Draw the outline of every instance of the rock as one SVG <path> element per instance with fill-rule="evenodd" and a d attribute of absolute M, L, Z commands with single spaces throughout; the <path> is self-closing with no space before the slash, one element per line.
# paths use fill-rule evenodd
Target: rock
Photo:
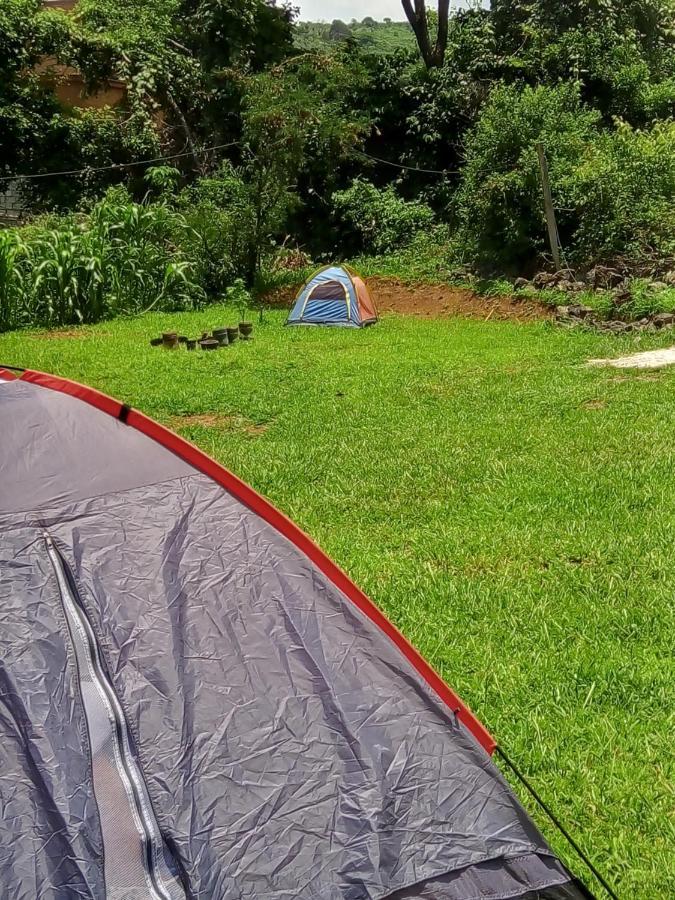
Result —
<path fill-rule="evenodd" d="M 622 273 L 614 269 L 601 265 L 597 265 L 589 271 L 586 276 L 586 282 L 596 288 L 613 288 L 620 284 L 624 279 Z"/>
<path fill-rule="evenodd" d="M 540 288 L 550 286 L 557 282 L 557 275 L 555 274 L 545 272 L 541 272 L 534 276 L 532 282 L 536 288 Z"/>
<path fill-rule="evenodd" d="M 654 292 L 659 292 L 668 289 L 668 284 L 662 281 L 654 281 L 649 284 L 649 289 Z"/>
<path fill-rule="evenodd" d="M 652 321 L 657 328 L 670 327 L 675 324 L 675 313 L 663 312 L 653 316 Z"/>
<path fill-rule="evenodd" d="M 626 323 L 622 322 L 618 320 L 610 320 L 602 323 L 598 326 L 599 330 L 605 331 L 610 333 L 617 334 L 621 333 L 624 331 Z"/>
<path fill-rule="evenodd" d="M 663 277 L 663 281 L 666 285 L 671 286 L 675 286 L 675 270 L 667 271 Z"/>
<path fill-rule="evenodd" d="M 632 297 L 632 293 L 628 287 L 623 285 L 616 288 L 613 292 L 613 300 L 616 305 L 622 305 L 631 301 Z"/>
<path fill-rule="evenodd" d="M 519 290 L 528 288 L 532 286 L 529 280 L 520 276 L 519 278 L 515 279 L 514 284 L 514 289 Z"/>
<path fill-rule="evenodd" d="M 568 290 L 574 292 L 581 292 L 585 290 L 586 286 L 584 282 L 580 281 L 574 281 L 568 283 Z"/>
<path fill-rule="evenodd" d="M 582 319 L 586 319 L 594 315 L 594 310 L 590 307 L 579 304 L 576 304 L 568 308 L 570 317 Z"/>
<path fill-rule="evenodd" d="M 595 312 L 592 308 L 578 304 L 571 305 L 561 305 L 556 308 L 555 315 L 556 320 L 559 324 L 574 325 L 582 324 L 599 326 L 599 323 L 595 316 Z"/>

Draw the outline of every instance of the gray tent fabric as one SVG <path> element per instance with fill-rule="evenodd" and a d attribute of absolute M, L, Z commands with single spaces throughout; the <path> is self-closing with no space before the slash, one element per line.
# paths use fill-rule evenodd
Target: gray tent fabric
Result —
<path fill-rule="evenodd" d="M 0 386 L 0 896 L 30 900 L 184 898 L 306 900 L 467 900 L 546 897 L 576 900 L 586 895 L 575 885 L 482 747 L 383 632 L 352 603 L 296 545 L 219 484 L 149 437 L 76 397 L 16 379 Z M 92 773 L 96 736 L 81 677 L 88 647 L 99 701 L 121 739 L 114 753 L 122 785 L 130 786 L 131 833 L 144 835 L 149 870 L 164 872 L 163 880 L 119 886 L 105 866 L 106 846 L 130 812 L 112 802 Z M 69 601 L 82 623 L 79 656 Z"/>

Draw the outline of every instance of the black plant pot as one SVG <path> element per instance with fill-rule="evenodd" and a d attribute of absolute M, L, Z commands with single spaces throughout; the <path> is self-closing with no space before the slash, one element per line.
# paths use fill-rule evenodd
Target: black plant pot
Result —
<path fill-rule="evenodd" d="M 228 327 L 227 330 L 228 343 L 232 343 L 236 341 L 239 334 L 239 328 L 232 328 Z"/>
<path fill-rule="evenodd" d="M 249 339 L 253 329 L 253 324 L 250 322 L 240 322 L 239 325 L 239 329 L 238 329 L 242 339 Z"/>
<path fill-rule="evenodd" d="M 228 328 L 218 328 L 213 330 L 213 338 L 217 340 L 221 346 L 227 346 L 229 342 L 228 333 Z"/>
<path fill-rule="evenodd" d="M 219 349 L 220 345 L 217 339 L 211 338 L 207 338 L 199 342 L 202 350 L 207 351 L 213 351 Z"/>

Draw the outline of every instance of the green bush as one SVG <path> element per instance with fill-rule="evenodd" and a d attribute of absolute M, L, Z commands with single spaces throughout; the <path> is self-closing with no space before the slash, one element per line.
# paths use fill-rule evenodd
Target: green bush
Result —
<path fill-rule="evenodd" d="M 167 309 L 190 309 L 203 299 L 203 291 L 195 279 L 196 266 L 179 249 L 176 239 L 188 231 L 183 218 L 164 204 L 139 204 L 131 202 L 127 193 L 120 188 L 111 190 L 84 218 L 54 217 L 21 229 L 9 229 L 0 233 L 0 331 L 25 326 L 55 326 L 95 322 L 115 315 L 138 313 L 152 308 Z"/>
<path fill-rule="evenodd" d="M 480 116 L 476 127 L 467 139 L 466 162 L 456 200 L 460 244 L 464 245 L 468 260 L 493 268 L 526 265 L 545 250 L 546 230 L 536 148 L 536 141 L 544 141 L 552 177 L 557 186 L 559 173 L 571 171 L 597 133 L 600 114 L 582 106 L 575 85 L 565 84 L 554 88 L 501 86 L 494 89 Z M 559 221 L 563 241 L 570 236 L 564 214 Z"/>
<path fill-rule="evenodd" d="M 332 196 L 333 211 L 336 217 L 346 228 L 349 237 L 356 238 L 356 249 L 369 253 L 386 253 L 407 246 L 419 232 L 433 228 L 435 222 L 433 210 L 424 203 L 405 200 L 398 196 L 392 184 L 381 190 L 366 180 L 356 179 L 347 190 L 335 192 Z"/>
<path fill-rule="evenodd" d="M 236 279 L 246 277 L 254 215 L 249 192 L 241 177 L 229 163 L 224 163 L 216 173 L 209 177 L 200 179 L 180 193 L 177 200 L 177 207 L 184 219 L 188 229 L 182 239 L 183 250 L 197 263 L 199 280 L 208 295 L 215 297 L 223 294 Z"/>
<path fill-rule="evenodd" d="M 559 172 L 557 190 L 561 206 L 575 208 L 575 230 L 571 240 L 572 257 L 577 260 L 608 258 L 621 255 L 637 262 L 648 256 L 667 258 L 675 255 L 675 122 L 658 123 L 649 130 L 635 130 L 622 124 L 615 132 L 603 132 L 591 143 L 568 176 Z"/>
<path fill-rule="evenodd" d="M 663 123 L 643 132 L 621 124 L 612 131 L 602 128 L 600 113 L 582 104 L 576 84 L 562 84 L 555 87 L 532 87 L 499 86 L 493 91 L 466 145 L 466 164 L 455 204 L 459 245 L 464 245 L 468 260 L 489 269 L 520 269 L 533 264 L 548 249 L 536 144 L 540 140 L 545 146 L 561 240 L 569 263 L 582 264 L 619 255 L 637 258 L 645 252 L 672 253 L 675 239 L 675 221 L 671 213 L 675 199 L 675 124 Z"/>

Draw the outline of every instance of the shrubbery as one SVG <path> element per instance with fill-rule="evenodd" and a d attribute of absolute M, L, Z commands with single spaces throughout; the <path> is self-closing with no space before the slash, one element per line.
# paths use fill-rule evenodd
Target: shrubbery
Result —
<path fill-rule="evenodd" d="M 396 192 L 392 184 L 380 190 L 367 180 L 356 179 L 348 189 L 334 193 L 332 199 L 335 216 L 358 237 L 358 249 L 370 253 L 386 253 L 408 245 L 418 232 L 432 228 L 435 220 L 433 210 L 424 203 L 404 200 Z"/>
<path fill-rule="evenodd" d="M 223 164 L 218 171 L 208 178 L 203 178 L 183 190 L 177 198 L 176 205 L 184 219 L 187 227 L 182 242 L 183 249 L 197 264 L 199 281 L 207 293 L 212 296 L 221 294 L 238 278 L 245 276 L 249 260 L 251 235 L 254 214 L 248 189 L 244 182 L 231 165 Z"/>
<path fill-rule="evenodd" d="M 636 257 L 646 252 L 672 253 L 675 246 L 675 124 L 667 122 L 641 132 L 623 124 L 611 131 L 601 129 L 600 113 L 582 104 L 577 86 L 570 83 L 552 87 L 499 86 L 493 91 L 466 145 L 466 164 L 456 200 L 459 245 L 464 247 L 468 260 L 490 268 L 524 268 L 548 248 L 536 147 L 536 141 L 544 142 L 562 244 L 570 262 L 582 263 L 621 254 Z"/>

